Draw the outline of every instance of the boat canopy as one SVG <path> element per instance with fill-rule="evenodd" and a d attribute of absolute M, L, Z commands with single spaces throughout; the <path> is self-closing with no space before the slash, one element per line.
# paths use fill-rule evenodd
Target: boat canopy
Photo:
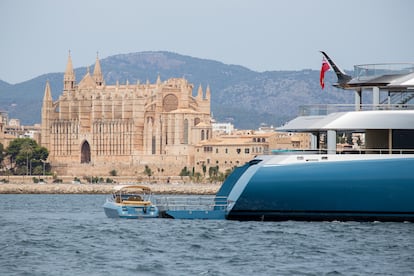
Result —
<path fill-rule="evenodd" d="M 115 186 L 114 189 L 115 191 L 128 190 L 134 190 L 138 191 L 139 190 L 145 192 L 151 192 L 151 189 L 149 187 L 141 185 L 129 185 L 125 186 L 121 185 L 119 186 Z"/>

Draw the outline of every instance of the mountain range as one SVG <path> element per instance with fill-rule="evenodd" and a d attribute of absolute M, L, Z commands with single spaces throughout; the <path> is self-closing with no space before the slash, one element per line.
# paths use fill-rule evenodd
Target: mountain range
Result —
<path fill-rule="evenodd" d="M 164 51 L 150 51 L 115 55 L 100 60 L 102 71 L 106 84 L 125 83 L 127 80 L 132 83 L 149 81 L 153 84 L 159 75 L 162 81 L 171 78 L 183 77 L 194 84 L 194 96 L 200 84 L 205 89 L 209 84 L 211 92 L 211 111 L 214 119 L 218 122 L 231 122 L 239 129 L 256 129 L 262 124 L 278 126 L 297 116 L 299 106 L 312 104 L 353 103 L 353 93 L 335 88 L 330 85 L 337 79 L 332 72 L 328 72 L 325 79 L 327 84 L 323 91 L 319 85 L 319 71 L 307 69 L 296 71 L 275 71 L 257 72 L 238 65 L 230 65 L 217 61 L 192 57 Z M 0 110 L 8 112 L 9 118 L 15 118 L 20 119 L 22 125 L 30 125 L 41 122 L 41 107 L 46 81 L 50 82 L 53 100 L 57 100 L 62 92 L 63 86 L 63 72 L 59 73 L 47 73 L 27 81 L 15 84 L 10 84 L 0 80 Z M 74 69 L 78 83 L 87 72 L 87 67 L 93 68 L 94 64 Z"/>

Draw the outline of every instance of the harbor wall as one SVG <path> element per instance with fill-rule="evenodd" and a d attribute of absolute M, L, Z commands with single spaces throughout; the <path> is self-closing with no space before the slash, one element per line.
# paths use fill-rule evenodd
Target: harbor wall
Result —
<path fill-rule="evenodd" d="M 112 193 L 117 185 L 115 184 L 64 184 L 66 183 L 50 184 L 18 183 L 0 183 L 0 194 L 108 194 Z M 160 184 L 158 183 L 129 183 L 131 184 L 144 185 L 150 188 L 154 194 L 184 194 L 207 195 L 215 195 L 221 185 L 217 183 L 167 183 Z"/>
<path fill-rule="evenodd" d="M 149 177 L 143 176 L 102 176 L 103 181 L 101 182 L 106 182 L 107 178 L 114 182 L 113 183 L 117 184 L 138 183 L 173 183 L 177 184 L 192 183 L 190 177 L 186 176 L 181 177 L 179 176 L 153 176 Z M 23 184 L 33 184 L 39 182 L 43 182 L 46 184 L 50 184 L 57 180 L 61 183 L 68 184 L 74 184 L 75 177 L 70 175 L 68 176 L 57 176 L 53 177 L 52 175 L 35 175 L 18 175 L 20 176 L 12 175 L 8 176 L 2 175 L 4 176 L 0 176 L 0 183 Z M 80 177 L 79 179 L 81 184 L 90 184 L 87 179 Z"/>

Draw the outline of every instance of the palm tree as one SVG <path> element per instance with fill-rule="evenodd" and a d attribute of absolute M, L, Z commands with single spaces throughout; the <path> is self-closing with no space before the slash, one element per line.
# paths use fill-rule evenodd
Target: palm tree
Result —
<path fill-rule="evenodd" d="M 29 173 L 29 155 L 31 156 L 33 152 L 33 148 L 32 147 L 28 142 L 24 142 L 21 147 L 20 152 L 21 154 L 26 155 L 26 175 L 30 174 Z"/>
<path fill-rule="evenodd" d="M 149 180 L 152 175 L 152 170 L 147 166 L 149 165 L 145 165 L 144 175 L 145 173 L 149 178 Z"/>
<path fill-rule="evenodd" d="M 2 143 L 0 143 L 0 168 L 1 170 L 3 166 L 3 162 L 5 155 L 5 151 L 4 147 Z"/>

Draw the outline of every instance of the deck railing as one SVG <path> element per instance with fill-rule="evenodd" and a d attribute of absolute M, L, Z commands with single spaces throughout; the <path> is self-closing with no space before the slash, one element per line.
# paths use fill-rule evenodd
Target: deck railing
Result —
<path fill-rule="evenodd" d="M 408 74 L 414 72 L 414 63 L 382 63 L 380 64 L 363 64 L 354 66 L 354 77 L 360 80 L 365 80 L 376 76 L 389 75 Z"/>
<path fill-rule="evenodd" d="M 338 112 L 361 111 L 384 110 L 414 110 L 414 104 L 379 104 L 375 105 L 371 104 L 362 104 L 357 106 L 354 104 L 317 104 L 313 105 L 305 105 L 299 107 L 299 116 L 322 116 Z"/>
<path fill-rule="evenodd" d="M 392 154 L 414 154 L 414 149 L 373 149 L 361 148 L 359 149 L 337 149 L 335 154 Z M 283 150 L 273 150 L 267 151 L 263 154 L 278 155 L 288 155 L 305 154 L 303 155 L 310 154 L 328 154 L 328 149 L 289 149 Z"/>
<path fill-rule="evenodd" d="M 217 210 L 225 210 L 227 206 L 227 197 L 217 196 L 213 195 L 211 196 L 160 196 L 155 198 L 155 202 L 158 207 L 162 210 L 185 210 L 196 211 L 200 210 L 204 211 Z"/>

